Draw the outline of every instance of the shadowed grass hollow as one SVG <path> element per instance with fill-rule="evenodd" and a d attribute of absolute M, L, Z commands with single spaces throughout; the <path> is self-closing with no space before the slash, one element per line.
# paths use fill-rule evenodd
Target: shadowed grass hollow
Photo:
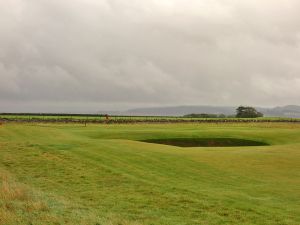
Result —
<path fill-rule="evenodd" d="M 270 144 L 266 144 L 268 143 L 258 141 L 242 139 L 230 138 L 173 138 L 169 139 L 156 139 L 142 140 L 142 142 L 144 142 L 158 144 L 170 145 L 180 147 L 228 147 L 249 146 L 265 146 Z"/>

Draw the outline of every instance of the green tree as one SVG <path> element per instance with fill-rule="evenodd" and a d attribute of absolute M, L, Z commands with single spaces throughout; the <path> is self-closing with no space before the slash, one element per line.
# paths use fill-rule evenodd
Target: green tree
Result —
<path fill-rule="evenodd" d="M 239 118 L 252 118 L 263 117 L 263 114 L 262 113 L 257 111 L 254 107 L 249 107 L 241 106 L 236 109 L 236 117 Z"/>

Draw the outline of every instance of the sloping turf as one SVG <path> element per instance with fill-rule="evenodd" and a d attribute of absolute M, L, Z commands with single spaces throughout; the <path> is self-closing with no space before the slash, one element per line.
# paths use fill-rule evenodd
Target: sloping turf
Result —
<path fill-rule="evenodd" d="M 55 125 L 31 124 L 17 125 L 9 124 L 0 127 L 0 224 L 148 224 L 180 225 L 201 224 L 300 224 L 300 125 L 292 124 L 266 124 L 216 124 L 124 125 L 89 125 L 85 127 L 78 125 Z M 213 138 L 244 139 L 267 143 L 271 146 L 229 147 L 202 147 L 188 148 L 140 142 L 139 140 L 189 138 Z"/>

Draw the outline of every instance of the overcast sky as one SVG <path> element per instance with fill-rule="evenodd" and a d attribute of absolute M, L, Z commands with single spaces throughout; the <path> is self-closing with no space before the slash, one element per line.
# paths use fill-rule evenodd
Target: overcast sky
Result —
<path fill-rule="evenodd" d="M 191 105 L 241 105 L 270 106 L 292 104 L 300 104 L 300 0 L 134 0 L 0 0 L 0 111 L 47 112 L 94 112 L 100 110 L 124 109 L 145 106 Z"/>

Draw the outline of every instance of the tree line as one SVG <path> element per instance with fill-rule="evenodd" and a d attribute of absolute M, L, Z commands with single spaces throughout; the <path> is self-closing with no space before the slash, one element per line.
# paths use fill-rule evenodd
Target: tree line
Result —
<path fill-rule="evenodd" d="M 257 118 L 265 116 L 263 114 L 263 113 L 257 111 L 254 107 L 246 106 L 239 106 L 236 110 L 236 115 L 215 114 L 202 113 L 198 114 L 195 113 L 184 115 L 184 117 L 189 118 Z"/>

